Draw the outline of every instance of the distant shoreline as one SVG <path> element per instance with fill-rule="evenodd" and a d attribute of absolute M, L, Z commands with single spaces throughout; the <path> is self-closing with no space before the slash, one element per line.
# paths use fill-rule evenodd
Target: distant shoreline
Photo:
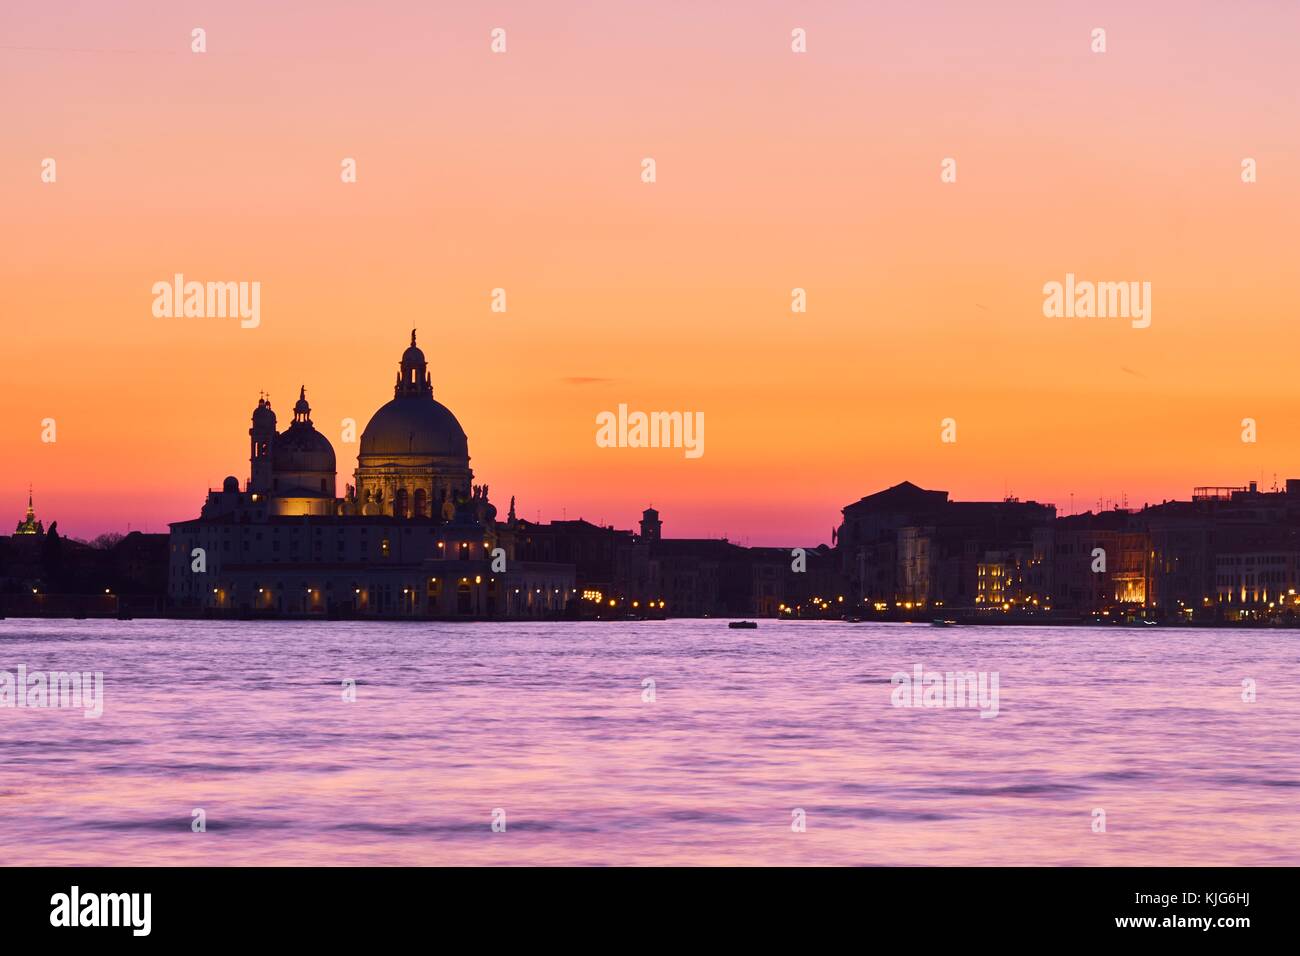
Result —
<path fill-rule="evenodd" d="M 374 625 L 409 624 L 497 624 L 501 625 L 662 623 L 676 621 L 714 621 L 721 625 L 732 621 L 753 620 L 760 628 L 774 624 L 839 624 L 850 626 L 893 624 L 933 627 L 935 631 L 954 630 L 988 627 L 1070 627 L 1112 629 L 1195 629 L 1300 630 L 1300 622 L 1285 624 L 1263 621 L 1192 622 L 1125 620 L 1102 621 L 1075 618 L 1043 619 L 1039 617 L 1009 618 L 1001 617 L 936 625 L 932 619 L 884 617 L 853 620 L 842 618 L 700 617 L 542 618 L 401 617 L 278 615 L 271 616 L 231 615 L 227 616 L 146 613 L 125 615 L 103 614 L 57 614 L 0 616 L 0 622 L 16 621 L 77 620 L 130 622 L 136 620 L 194 622 L 244 623 L 261 625 L 277 623 L 362 623 Z"/>

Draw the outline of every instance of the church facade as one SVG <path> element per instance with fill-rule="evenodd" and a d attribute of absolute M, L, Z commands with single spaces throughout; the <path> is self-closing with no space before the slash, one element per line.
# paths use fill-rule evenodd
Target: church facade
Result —
<path fill-rule="evenodd" d="M 574 565 L 515 560 L 515 509 L 501 522 L 485 485 L 474 485 L 466 434 L 452 412 L 434 399 L 430 369 L 412 331 L 410 344 L 401 357 L 392 399 L 375 412 L 362 434 L 353 482 L 337 497 L 336 456 L 330 441 L 314 427 L 304 385 L 283 432 L 269 401 L 262 396 L 251 414 L 249 479 L 225 478 L 221 490 L 210 490 L 198 518 L 170 524 L 168 591 L 170 607 L 181 613 L 241 616 L 363 616 L 449 618 L 519 618 L 554 616 L 566 612 L 577 599 Z"/>
<path fill-rule="evenodd" d="M 431 378 L 423 352 L 417 347 L 414 330 L 409 348 L 403 353 L 392 400 L 376 411 L 362 434 L 350 506 L 361 514 L 406 517 L 440 517 L 449 521 L 454 515 L 456 501 L 471 494 L 473 473 L 470 468 L 467 437 L 453 413 L 433 398 Z"/>

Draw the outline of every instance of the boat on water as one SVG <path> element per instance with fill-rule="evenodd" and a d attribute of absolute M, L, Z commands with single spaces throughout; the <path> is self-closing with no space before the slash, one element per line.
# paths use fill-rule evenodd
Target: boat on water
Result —
<path fill-rule="evenodd" d="M 957 626 L 957 621 L 953 619 L 944 619 L 936 618 L 931 621 L 932 626 L 941 627 L 950 627 Z"/>
<path fill-rule="evenodd" d="M 729 629 L 756 629 L 759 625 L 755 622 L 751 621 L 733 621 L 728 624 Z"/>

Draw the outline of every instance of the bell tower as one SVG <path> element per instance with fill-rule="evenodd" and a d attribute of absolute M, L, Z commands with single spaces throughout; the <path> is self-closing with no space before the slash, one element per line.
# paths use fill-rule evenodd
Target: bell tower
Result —
<path fill-rule="evenodd" d="M 662 522 L 659 517 L 659 511 L 651 507 L 644 510 L 640 525 L 640 536 L 643 542 L 657 542 L 661 540 Z"/>
<path fill-rule="evenodd" d="M 258 493 L 268 493 L 272 487 L 273 457 L 277 419 L 266 396 L 262 393 L 252 416 L 252 426 L 249 431 L 250 439 L 250 475 L 248 491 Z"/>

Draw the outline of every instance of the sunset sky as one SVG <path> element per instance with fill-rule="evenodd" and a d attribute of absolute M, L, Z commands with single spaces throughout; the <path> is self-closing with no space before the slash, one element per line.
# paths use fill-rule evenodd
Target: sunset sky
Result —
<path fill-rule="evenodd" d="M 39 516 L 78 537 L 190 518 L 227 473 L 247 478 L 249 415 L 264 388 L 284 424 L 304 382 L 317 426 L 335 444 L 341 495 L 358 448 L 340 441 L 342 418 L 364 422 L 387 399 L 412 326 L 429 359 L 435 393 L 469 434 L 471 465 L 503 511 L 513 493 L 525 518 L 581 517 L 629 527 L 652 501 L 671 536 L 725 535 L 754 545 L 826 542 L 844 504 L 905 479 L 968 499 L 1020 496 L 1080 510 L 1125 494 L 1130 505 L 1189 495 L 1193 486 L 1300 477 L 1298 368 L 1300 173 L 1300 3 L 1048 3 L 775 3 L 76 3 L 52 0 L 5 8 L 0 36 L 0 301 L 5 343 L 0 402 L 0 519 L 17 521 L 33 483 Z M 595 415 L 618 407 L 705 412 L 705 454 L 596 447 Z M 151 287 L 178 272 L 193 280 L 261 282 L 261 327 L 215 318 L 154 318 Z M 1042 285 L 1070 273 L 1096 281 L 1150 281 L 1153 321 L 1044 318 Z M 791 288 L 807 289 L 808 313 L 791 314 Z M 508 313 L 488 311 L 495 287 L 507 289 Z M 507 53 L 490 52 L 491 28 L 507 30 Z M 940 421 L 955 418 L 959 441 L 940 443 Z M 207 53 L 189 52 L 193 27 L 207 31 Z M 957 159 L 957 183 L 939 181 L 944 157 Z M 1258 443 L 1240 441 L 1244 417 L 1258 421 Z M 358 182 L 340 182 L 343 158 L 356 158 Z M 657 183 L 640 181 L 642 158 L 657 160 Z M 807 30 L 807 54 L 790 51 L 793 28 Z M 1106 29 L 1107 52 L 1090 51 L 1092 28 Z M 1245 157 L 1257 160 L 1258 183 L 1241 182 Z M 57 442 L 41 442 L 43 418 L 56 419 Z M 41 182 L 44 158 L 56 159 L 57 182 Z"/>

